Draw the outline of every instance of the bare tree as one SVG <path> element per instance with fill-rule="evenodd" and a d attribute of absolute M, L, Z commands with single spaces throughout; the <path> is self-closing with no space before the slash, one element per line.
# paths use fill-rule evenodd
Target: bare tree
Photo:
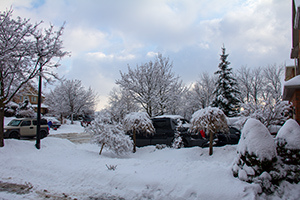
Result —
<path fill-rule="evenodd" d="M 284 67 L 282 66 L 278 66 L 274 64 L 275 65 L 270 65 L 265 68 L 264 67 L 265 86 L 265 100 L 267 100 L 270 98 L 274 99 L 276 101 L 280 99 L 281 99 L 281 78 L 283 74 L 284 70 Z"/>
<path fill-rule="evenodd" d="M 235 77 L 238 83 L 238 88 L 239 86 L 240 95 L 239 93 L 240 98 L 239 98 L 242 103 L 249 102 L 250 100 L 251 89 L 252 75 L 250 69 L 245 66 L 242 66 L 239 70 L 238 68 L 235 74 Z"/>
<path fill-rule="evenodd" d="M 86 89 L 83 87 L 80 80 L 74 79 L 76 80 L 67 80 L 62 82 L 60 86 L 58 86 L 52 91 L 47 96 L 46 104 L 51 108 L 49 109 L 57 113 L 65 113 L 71 116 L 72 123 L 73 125 L 73 114 L 83 114 L 89 111 L 94 111 L 96 103 L 97 97 L 96 93 L 90 88 Z M 61 106 L 57 106 L 58 103 Z"/>
<path fill-rule="evenodd" d="M 156 58 L 155 62 L 149 61 L 151 62 L 136 67 L 136 69 L 132 69 L 128 66 L 128 73 L 121 73 L 121 79 L 115 82 L 123 89 L 129 92 L 136 102 L 141 105 L 144 110 L 151 116 L 163 114 L 168 111 L 170 105 L 174 105 L 174 100 L 176 100 L 180 97 L 181 93 L 184 89 L 182 82 L 183 81 L 179 81 L 179 77 L 175 77 L 174 73 L 172 71 L 172 63 L 170 63 L 168 58 L 163 57 L 160 53 Z"/>
<path fill-rule="evenodd" d="M 110 114 L 115 121 L 120 122 L 123 120 L 126 115 L 132 112 L 136 112 L 140 110 L 141 108 L 133 98 L 128 91 L 120 88 L 113 88 L 109 95 L 109 105 L 107 109 Z"/>
<path fill-rule="evenodd" d="M 202 109 L 203 108 L 207 107 L 212 103 L 214 95 L 213 94 L 214 88 L 215 90 L 216 79 L 215 77 L 208 74 L 208 73 L 205 72 L 200 75 L 200 79 L 196 82 L 195 86 L 192 90 L 194 93 L 197 100 L 198 98 L 198 102 Z"/>
<path fill-rule="evenodd" d="M 262 98 L 264 92 L 263 88 L 265 83 L 265 80 L 263 76 L 263 72 L 261 67 L 259 67 L 252 70 L 252 78 L 250 83 L 251 87 L 250 93 L 253 100 L 255 104 L 258 104 L 260 99 Z"/>
<path fill-rule="evenodd" d="M 27 83 L 39 74 L 48 80 L 50 80 L 50 75 L 55 76 L 52 69 L 59 66 L 58 60 L 69 54 L 61 49 L 63 48 L 61 39 L 63 28 L 63 26 L 56 31 L 52 25 L 49 29 L 41 30 L 38 27 L 42 22 L 32 25 L 28 19 L 22 19 L 19 17 L 13 20 L 12 16 L 13 10 L 8 10 L 10 11 L 0 13 L 0 93 L 0 147 L 4 146 L 3 136 L 4 116 L 4 108 L 6 104 L 10 102 L 17 92 Z M 53 62 L 53 58 L 58 58 L 57 62 Z"/>

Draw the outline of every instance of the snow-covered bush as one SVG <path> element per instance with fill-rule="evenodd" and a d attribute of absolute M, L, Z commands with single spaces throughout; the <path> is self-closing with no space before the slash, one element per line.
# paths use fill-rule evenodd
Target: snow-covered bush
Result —
<path fill-rule="evenodd" d="M 201 129 L 202 130 L 206 133 L 207 137 L 209 134 L 210 140 L 210 148 L 209 155 L 212 155 L 212 151 L 213 134 L 219 132 L 219 131 L 224 132 L 228 132 L 228 128 L 227 121 L 226 117 L 224 113 L 221 109 L 214 107 L 208 107 L 197 111 L 192 115 L 190 131 L 195 133 L 199 133 Z"/>
<path fill-rule="evenodd" d="M 300 180 L 300 127 L 298 123 L 294 120 L 293 119 L 289 119 L 282 127 L 279 131 L 275 139 L 276 146 L 278 154 L 278 158 L 282 161 L 283 169 L 286 174 L 286 180 L 290 182 L 294 182 L 298 183 Z"/>
<path fill-rule="evenodd" d="M 16 111 L 19 106 L 17 103 L 10 101 L 12 102 L 7 103 L 5 106 L 4 111 L 4 115 L 7 117 L 11 117 L 15 115 L 16 113 Z"/>
<path fill-rule="evenodd" d="M 174 139 L 171 146 L 172 146 L 172 148 L 178 149 L 184 147 L 184 143 L 182 138 L 179 133 L 180 132 L 176 132 L 175 135 Z"/>
<path fill-rule="evenodd" d="M 121 124 L 116 122 L 112 120 L 110 115 L 106 112 L 100 112 L 95 118 L 95 120 L 91 122 L 91 124 L 85 128 L 85 131 L 91 135 L 91 142 L 94 143 L 98 144 L 102 147 L 99 153 L 100 155 L 102 153 L 103 147 L 105 147 L 117 154 L 123 154 L 131 151 L 132 149 L 132 142 L 129 136 L 125 135 Z"/>
<path fill-rule="evenodd" d="M 123 121 L 124 128 L 126 132 L 130 132 L 129 131 L 133 133 L 134 148 L 133 150 L 135 153 L 136 149 L 136 135 L 137 133 L 142 134 L 152 134 L 155 130 L 155 129 L 149 116 L 146 112 L 133 112 L 126 115 Z"/>
<path fill-rule="evenodd" d="M 277 167 L 277 155 L 275 143 L 271 135 L 266 127 L 259 121 L 251 118 L 247 120 L 242 130 L 241 137 L 237 147 L 237 156 L 234 162 L 232 170 L 235 177 L 238 177 L 240 180 L 252 183 L 252 182 L 257 183 L 261 186 L 263 191 L 269 193 L 273 192 L 275 188 L 275 185 L 281 177 L 279 171 L 280 171 Z"/>
<path fill-rule="evenodd" d="M 36 114 L 31 104 L 28 100 L 25 100 L 24 102 L 20 104 L 16 111 L 16 116 L 19 117 L 27 117 L 31 118 L 36 117 Z"/>
<path fill-rule="evenodd" d="M 258 104 L 251 102 L 240 104 L 243 109 L 240 114 L 241 118 L 241 124 L 249 118 L 254 118 L 258 120 L 262 123 L 268 128 L 272 125 L 281 125 L 291 116 L 289 116 L 292 110 L 291 104 L 289 102 L 285 101 L 281 101 L 281 100 L 274 103 L 269 100 Z"/>

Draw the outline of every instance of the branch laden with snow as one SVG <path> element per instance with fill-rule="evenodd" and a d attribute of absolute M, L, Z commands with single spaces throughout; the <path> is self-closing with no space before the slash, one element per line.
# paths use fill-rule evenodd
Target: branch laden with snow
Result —
<path fill-rule="evenodd" d="M 97 144 L 101 146 L 101 150 L 99 154 L 101 154 L 103 147 L 108 149 L 117 154 L 122 154 L 130 152 L 132 149 L 132 142 L 129 136 L 125 135 L 122 125 L 112 120 L 111 116 L 106 112 L 100 112 L 95 118 L 95 120 L 91 122 L 91 124 L 85 128 L 85 131 L 91 135 L 91 142 Z"/>

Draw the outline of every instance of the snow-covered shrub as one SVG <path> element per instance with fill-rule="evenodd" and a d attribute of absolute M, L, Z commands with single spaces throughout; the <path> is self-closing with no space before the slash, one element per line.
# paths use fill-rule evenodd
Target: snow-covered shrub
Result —
<path fill-rule="evenodd" d="M 36 114 L 31 104 L 28 100 L 25 100 L 24 102 L 20 104 L 16 111 L 16 117 L 27 117 L 31 118 L 36 117 Z"/>
<path fill-rule="evenodd" d="M 4 115 L 7 117 L 11 117 L 15 115 L 16 113 L 16 111 L 19 106 L 17 103 L 10 101 L 12 102 L 7 103 L 5 106 L 4 111 Z"/>
<path fill-rule="evenodd" d="M 132 132 L 133 134 L 134 148 L 133 150 L 135 153 L 136 149 L 136 135 L 137 133 L 142 134 L 152 134 L 155 130 L 155 129 L 149 116 L 146 112 L 133 112 L 126 115 L 123 121 L 124 128 L 126 132 Z"/>
<path fill-rule="evenodd" d="M 198 133 L 202 130 L 204 131 L 206 135 L 210 136 L 210 148 L 209 155 L 212 155 L 213 151 L 212 148 L 213 134 L 218 132 L 220 131 L 225 133 L 228 132 L 228 128 L 227 121 L 226 117 L 224 113 L 221 109 L 214 107 L 208 107 L 203 109 L 202 109 L 195 112 L 192 116 L 190 130 L 191 132 Z"/>
<path fill-rule="evenodd" d="M 239 178 L 240 180 L 252 183 L 252 182 L 257 183 L 261 186 L 263 191 L 269 193 L 273 192 L 275 188 L 275 185 L 281 177 L 281 176 L 277 167 L 277 155 L 275 143 L 267 128 L 259 121 L 251 118 L 247 120 L 242 130 L 241 137 L 237 147 L 237 156 L 234 162 L 232 170 L 234 176 Z"/>
<path fill-rule="evenodd" d="M 283 169 L 286 174 L 286 180 L 293 183 L 294 182 L 298 183 L 300 180 L 300 127 L 298 123 L 293 119 L 289 119 L 282 127 L 279 131 L 275 139 L 276 146 L 278 154 L 278 158 L 282 161 Z"/>
<path fill-rule="evenodd" d="M 254 118 L 258 120 L 262 123 L 268 128 L 272 125 L 282 125 L 290 116 L 290 114 L 292 110 L 291 104 L 289 102 L 280 100 L 274 103 L 269 100 L 270 101 L 265 101 L 261 103 L 247 102 L 249 103 L 240 104 L 243 109 L 240 114 L 241 118 L 241 122 L 245 121 L 249 118 Z"/>
<path fill-rule="evenodd" d="M 85 128 L 85 131 L 91 135 L 91 142 L 94 143 L 98 144 L 102 147 L 99 153 L 100 155 L 104 146 L 105 147 L 117 154 L 123 154 L 131 151 L 132 149 L 132 142 L 129 136 L 125 135 L 121 124 L 116 122 L 112 120 L 110 115 L 108 113 L 104 112 L 100 112 L 95 118 L 95 120 L 91 122 L 91 124 Z"/>
<path fill-rule="evenodd" d="M 174 139 L 171 146 L 172 146 L 172 148 L 178 149 L 184 147 L 184 143 L 182 138 L 179 133 L 180 132 L 176 132 L 175 135 Z"/>

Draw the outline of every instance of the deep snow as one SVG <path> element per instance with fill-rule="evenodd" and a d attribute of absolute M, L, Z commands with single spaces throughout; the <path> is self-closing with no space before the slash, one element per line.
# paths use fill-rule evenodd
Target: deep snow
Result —
<path fill-rule="evenodd" d="M 0 181 L 12 183 L 29 184 L 33 186 L 30 193 L 21 195 L 0 191 L 0 199 L 43 199 L 42 193 L 52 194 L 61 197 L 66 196 L 79 199 L 88 199 L 92 197 L 102 199 L 122 198 L 127 199 L 160 199 L 164 200 L 209 199 L 229 199 L 234 200 L 247 199 L 255 199 L 255 185 L 247 183 L 233 177 L 231 169 L 236 153 L 236 146 L 215 147 L 213 156 L 208 156 L 208 149 L 199 147 L 176 149 L 167 148 L 159 150 L 152 146 L 138 148 L 135 154 L 131 153 L 124 156 L 117 156 L 106 150 L 99 156 L 99 146 L 87 143 L 83 144 L 75 144 L 66 139 L 49 137 L 42 139 L 40 151 L 35 148 L 35 141 L 6 139 L 4 148 L 0 148 Z M 286 193 L 280 198 L 272 195 L 271 199 L 300 199 L 300 185 L 292 185 L 287 183 L 282 187 L 286 187 Z M 58 131 L 66 130 L 73 131 L 77 125 L 78 132 L 83 131 L 79 124 L 73 125 L 63 125 Z M 108 170 L 107 166 L 116 166 L 116 171 Z M 264 195 L 261 199 L 265 199 Z"/>

